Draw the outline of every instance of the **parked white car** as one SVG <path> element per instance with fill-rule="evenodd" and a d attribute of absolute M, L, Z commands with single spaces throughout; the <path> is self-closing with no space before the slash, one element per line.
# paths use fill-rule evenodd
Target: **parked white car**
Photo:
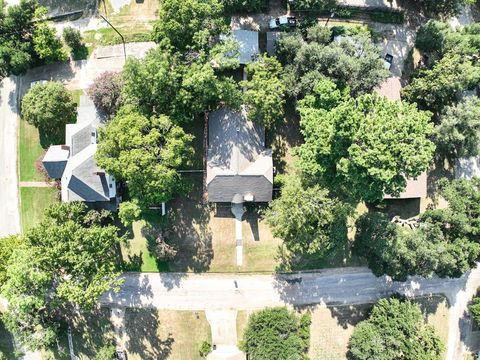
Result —
<path fill-rule="evenodd" d="M 290 16 L 284 15 L 286 16 L 281 16 L 270 20 L 269 25 L 270 29 L 277 29 L 281 27 L 281 26 L 294 27 L 296 26 L 296 19 L 294 16 Z"/>

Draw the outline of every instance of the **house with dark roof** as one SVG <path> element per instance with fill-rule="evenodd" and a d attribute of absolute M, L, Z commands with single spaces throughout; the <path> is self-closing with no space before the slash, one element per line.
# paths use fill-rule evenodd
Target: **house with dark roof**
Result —
<path fill-rule="evenodd" d="M 209 114 L 208 127 L 207 172 L 206 183 L 209 202 L 227 202 L 237 204 L 245 202 L 267 202 L 272 199 L 273 179 L 273 170 L 272 149 L 265 149 L 265 137 L 263 128 L 248 120 L 245 110 L 235 111 L 228 108 L 222 108 Z"/>
<path fill-rule="evenodd" d="M 117 206 L 116 195 L 116 186 L 115 179 L 98 166 L 95 161 L 95 155 L 97 147 L 97 130 L 101 123 L 97 114 L 88 97 L 82 96 L 80 102 L 77 124 L 66 124 L 66 145 L 50 146 L 42 162 L 49 176 L 55 179 L 61 179 L 61 198 L 63 202 L 82 201 L 115 211 Z"/>

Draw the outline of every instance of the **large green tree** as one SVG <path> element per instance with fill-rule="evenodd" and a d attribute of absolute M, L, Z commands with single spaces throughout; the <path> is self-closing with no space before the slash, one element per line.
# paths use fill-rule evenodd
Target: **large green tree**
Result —
<path fill-rule="evenodd" d="M 455 106 L 448 106 L 440 116 L 440 123 L 435 129 L 435 141 L 440 152 L 444 155 L 452 159 L 464 157 L 477 156 L 480 152 L 480 99 L 476 96 L 465 99 Z"/>
<path fill-rule="evenodd" d="M 210 63 L 206 63 L 203 56 L 192 63 L 187 64 L 182 61 L 179 55 L 170 48 L 159 48 L 149 52 L 144 60 L 129 59 L 124 68 L 122 76 L 124 82 L 122 90 L 125 102 L 132 104 L 141 110 L 145 115 L 158 114 L 168 115 L 174 122 L 184 122 L 192 120 L 203 111 L 218 106 L 219 102 L 224 102 L 234 107 L 239 107 L 240 92 L 232 78 L 217 75 Z"/>
<path fill-rule="evenodd" d="M 130 195 L 135 198 L 144 206 L 157 205 L 172 198 L 178 193 L 185 193 L 189 187 L 177 170 L 191 159 L 193 152 L 191 144 L 193 136 L 186 134 L 181 127 L 173 124 L 168 117 L 164 115 L 147 117 L 138 113 L 131 107 L 124 107 L 119 112 L 100 132 L 98 148 L 96 155 L 97 163 L 109 173 L 115 176 L 118 180 L 125 181 L 128 187 Z"/>
<path fill-rule="evenodd" d="M 408 101 L 417 103 L 421 108 L 430 110 L 437 114 L 441 112 L 445 106 L 454 104 L 459 101 L 459 96 L 463 90 L 474 88 L 480 81 L 480 67 L 476 65 L 467 57 L 450 52 L 435 63 L 432 68 L 421 69 L 410 84 L 402 89 L 402 97 Z"/>
<path fill-rule="evenodd" d="M 283 240 L 287 249 L 296 254 L 323 254 L 335 245 L 336 225 L 339 217 L 345 217 L 341 204 L 330 196 L 328 190 L 322 188 L 318 185 L 307 187 L 302 185 L 300 177 L 295 174 L 286 176 L 283 182 L 281 196 L 272 201 L 263 215 L 270 226 L 274 236 Z"/>
<path fill-rule="evenodd" d="M 300 359 L 304 358 L 309 347 L 310 333 L 310 315 L 307 313 L 299 317 L 293 312 L 285 308 L 267 308 L 251 315 L 243 335 L 243 339 L 240 345 L 241 350 L 247 353 L 249 358 L 259 360 L 269 360 L 274 359 L 279 360 Z"/>
<path fill-rule="evenodd" d="M 455 15 L 459 13 L 462 6 L 466 6 L 474 4 L 475 0 L 415 0 L 424 7 L 426 13 L 431 16 L 439 16 L 446 17 Z"/>
<path fill-rule="evenodd" d="M 168 43 L 178 50 L 183 51 L 190 49 L 206 49 L 212 37 L 226 32 L 228 28 L 226 20 L 223 15 L 223 8 L 222 3 L 218 0 L 163 0 L 161 3 L 157 21 L 154 26 L 152 36 L 155 41 L 159 43 Z"/>
<path fill-rule="evenodd" d="M 53 205 L 47 209 L 41 222 L 22 236 L 22 245 L 14 250 L 8 262 L 5 282 L 2 287 L 2 294 L 8 301 L 8 308 L 2 317 L 8 329 L 22 345 L 29 349 L 45 348 L 51 346 L 57 339 L 60 321 L 67 321 L 73 308 L 91 309 L 97 302 L 100 295 L 109 290 L 116 289 L 122 283 L 118 277 L 116 249 L 121 240 L 117 233 L 117 228 L 102 221 L 102 216 L 94 214 L 83 203 L 62 203 Z"/>
<path fill-rule="evenodd" d="M 60 38 L 57 36 L 55 28 L 51 27 L 46 22 L 42 22 L 37 25 L 33 34 L 33 42 L 35 51 L 41 60 L 48 64 L 58 61 L 63 61 L 67 60 L 68 56 L 66 52 L 63 47 L 63 44 Z"/>
<path fill-rule="evenodd" d="M 0 288 L 4 284 L 7 278 L 6 275 L 7 265 L 11 256 L 16 248 L 20 246 L 21 242 L 20 236 L 16 235 L 12 235 L 0 239 Z"/>
<path fill-rule="evenodd" d="M 23 98 L 21 104 L 21 112 L 22 118 L 42 131 L 47 135 L 53 139 L 58 139 L 64 130 L 65 124 L 75 122 L 77 113 L 76 112 L 77 105 L 73 100 L 71 93 L 67 90 L 61 82 L 49 82 L 45 84 L 35 84 L 27 93 Z"/>
<path fill-rule="evenodd" d="M 11 74 L 20 75 L 30 68 L 38 59 L 33 46 L 33 35 L 36 25 L 34 21 L 36 11 L 38 7 L 38 0 L 21 0 L 19 4 L 10 6 L 0 12 L 0 27 L 2 30 L 0 36 L 0 79 Z"/>
<path fill-rule="evenodd" d="M 469 180 L 458 180 L 441 184 L 441 195 L 448 201 L 449 207 L 445 209 L 426 210 L 420 217 L 419 227 L 412 230 L 403 228 L 391 222 L 385 214 L 373 213 L 361 217 L 357 223 L 357 232 L 353 251 L 358 255 L 365 257 L 371 270 L 378 276 L 385 274 L 390 275 L 393 279 L 403 281 L 410 275 L 421 275 L 429 278 L 434 273 L 442 277 L 459 277 L 474 266 L 480 255 L 480 246 L 478 239 L 480 232 L 480 179 Z"/>
<path fill-rule="evenodd" d="M 292 39 L 283 35 L 278 51 L 280 59 L 284 62 L 292 58 L 293 62 L 285 68 L 287 88 L 290 95 L 300 96 L 310 92 L 322 75 L 328 77 L 342 87 L 348 85 L 353 95 L 369 93 L 381 82 L 388 77 L 389 73 L 381 59 L 379 50 L 372 41 L 370 35 L 363 32 L 344 36 L 340 40 L 325 44 L 325 37 L 314 34 L 312 29 L 308 42 L 303 41 L 296 45 L 298 35 L 293 35 Z"/>
<path fill-rule="evenodd" d="M 241 82 L 241 86 L 245 89 L 243 96 L 243 100 L 247 110 L 248 118 L 253 121 L 266 127 L 270 127 L 283 118 L 283 113 L 285 86 L 283 82 L 280 78 L 281 69 L 281 64 L 273 57 L 262 56 L 259 60 L 247 65 L 245 70 L 248 80 Z"/>
<path fill-rule="evenodd" d="M 394 299 L 382 299 L 374 306 L 368 319 L 361 322 L 356 326 L 350 339 L 348 356 L 348 360 L 387 360 L 396 359 L 415 360 L 419 359 L 440 360 L 444 346 L 440 339 L 431 326 L 426 324 L 423 315 L 419 306 L 409 301 L 402 301 Z"/>
<path fill-rule="evenodd" d="M 426 170 L 432 158 L 435 146 L 429 139 L 433 129 L 430 119 L 430 113 L 417 110 L 415 106 L 373 95 L 365 95 L 355 98 L 348 96 L 348 89 L 341 91 L 331 81 L 321 80 L 315 88 L 314 93 L 300 102 L 299 111 L 301 115 L 301 130 L 306 142 L 296 149 L 302 173 L 312 182 L 319 182 L 329 188 L 332 194 L 352 201 L 363 200 L 369 202 L 375 202 L 382 199 L 385 194 L 397 195 L 405 189 L 407 177 L 415 178 Z"/>

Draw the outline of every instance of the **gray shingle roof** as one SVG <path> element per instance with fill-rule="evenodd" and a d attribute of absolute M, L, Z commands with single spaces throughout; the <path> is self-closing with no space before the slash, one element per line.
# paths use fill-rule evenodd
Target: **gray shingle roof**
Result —
<path fill-rule="evenodd" d="M 254 201 L 259 202 L 270 201 L 272 196 L 273 170 L 272 152 L 264 146 L 264 129 L 248 121 L 244 111 L 233 111 L 227 108 L 222 108 L 210 114 L 208 123 L 209 131 L 208 137 L 209 143 L 207 158 L 207 187 L 209 201 L 218 202 L 231 202 L 237 193 L 243 197 L 253 195 Z"/>

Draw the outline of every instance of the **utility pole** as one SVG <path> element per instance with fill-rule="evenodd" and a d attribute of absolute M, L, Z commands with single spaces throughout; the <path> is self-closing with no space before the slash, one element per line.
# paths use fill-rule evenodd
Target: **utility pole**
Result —
<path fill-rule="evenodd" d="M 116 32 L 121 38 L 123 45 L 123 47 L 125 62 L 127 58 L 126 51 L 126 47 L 125 40 L 122 34 L 107 20 L 104 16 L 100 14 L 100 17 Z"/>

